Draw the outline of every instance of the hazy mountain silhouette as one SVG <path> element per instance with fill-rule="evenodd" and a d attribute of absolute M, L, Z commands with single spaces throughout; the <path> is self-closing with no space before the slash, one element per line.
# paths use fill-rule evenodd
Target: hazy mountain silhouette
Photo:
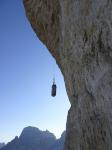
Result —
<path fill-rule="evenodd" d="M 0 143 L 0 149 L 5 146 L 5 143 Z"/>
<path fill-rule="evenodd" d="M 65 130 L 62 134 L 60 139 L 56 140 L 56 141 L 53 146 L 52 146 L 50 150 L 63 150 L 65 138 Z"/>
<path fill-rule="evenodd" d="M 65 137 L 65 131 L 62 135 L 60 139 L 56 140 L 56 138 L 53 134 L 48 131 L 42 131 L 37 128 L 33 127 L 27 127 L 25 128 L 24 128 L 20 136 L 21 137 L 15 137 L 15 139 L 14 139 L 5 146 L 2 148 L 0 150 L 63 150 L 64 141 Z"/>

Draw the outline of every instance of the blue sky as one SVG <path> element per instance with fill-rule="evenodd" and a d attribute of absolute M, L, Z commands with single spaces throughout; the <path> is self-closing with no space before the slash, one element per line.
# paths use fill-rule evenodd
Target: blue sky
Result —
<path fill-rule="evenodd" d="M 54 133 L 58 138 L 61 133 L 65 128 L 66 122 L 67 112 L 70 106 L 66 92 L 64 83 L 62 75 L 55 62 L 51 55 L 43 44 L 39 40 L 36 36 L 31 27 L 27 19 L 26 18 L 22 2 L 22 0 L 0 0 L 0 142 L 7 142 L 11 140 L 14 136 L 19 135 L 24 127 L 29 126 L 34 126 L 39 128 L 43 130 L 49 130 Z M 55 72 L 57 87 L 58 87 L 57 92 L 57 96 L 53 99 L 50 94 L 52 82 L 53 74 L 53 66 L 55 66 Z"/>

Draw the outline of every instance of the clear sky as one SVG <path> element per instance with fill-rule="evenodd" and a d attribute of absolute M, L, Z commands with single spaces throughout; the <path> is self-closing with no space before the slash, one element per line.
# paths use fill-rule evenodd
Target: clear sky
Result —
<path fill-rule="evenodd" d="M 15 136 L 20 134 L 23 128 L 27 126 L 34 126 L 39 128 L 43 130 L 48 130 L 54 133 L 58 138 L 61 133 L 65 128 L 66 122 L 67 112 L 70 106 L 66 92 L 64 83 L 62 75 L 56 64 L 55 67 L 55 73 L 57 86 L 58 88 L 57 95 L 54 99 L 50 96 L 53 74 L 53 67 L 55 62 L 51 55 L 46 48 L 38 39 L 32 29 L 27 19 L 26 18 L 23 6 L 22 0 L 0 0 L 0 142 L 7 142 L 14 138 Z"/>

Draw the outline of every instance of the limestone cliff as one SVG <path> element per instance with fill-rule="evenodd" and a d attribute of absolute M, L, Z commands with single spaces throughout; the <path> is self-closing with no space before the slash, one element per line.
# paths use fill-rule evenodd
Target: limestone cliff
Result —
<path fill-rule="evenodd" d="M 25 7 L 27 16 L 30 21 L 33 28 L 40 40 L 44 43 L 55 58 L 63 74 L 65 81 L 67 91 L 71 105 L 68 115 L 67 126 L 67 130 L 65 146 L 64 150 L 112 150 L 112 1 L 110 0 L 24 0 Z"/>

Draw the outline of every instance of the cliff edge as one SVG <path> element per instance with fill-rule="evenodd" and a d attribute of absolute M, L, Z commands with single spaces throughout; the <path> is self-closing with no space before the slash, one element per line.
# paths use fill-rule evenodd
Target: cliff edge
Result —
<path fill-rule="evenodd" d="M 67 91 L 71 105 L 71 107 L 68 113 L 66 138 L 64 150 L 112 150 L 112 84 L 112 0 L 46 0 L 24 0 L 24 5 L 26 10 L 26 14 L 30 22 L 32 27 L 39 38 L 44 43 L 55 58 L 63 74 Z"/>

